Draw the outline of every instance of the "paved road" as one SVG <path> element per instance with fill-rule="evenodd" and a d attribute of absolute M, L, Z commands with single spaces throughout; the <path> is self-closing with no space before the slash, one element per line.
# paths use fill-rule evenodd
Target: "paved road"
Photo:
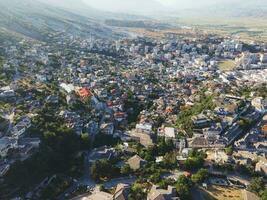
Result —
<path fill-rule="evenodd" d="M 204 195 L 203 193 L 205 192 L 203 191 L 198 187 L 195 187 L 193 190 L 191 196 L 192 194 L 192 199 L 195 200 L 212 200 L 212 198 L 209 198 L 208 195 Z"/>
<path fill-rule="evenodd" d="M 131 176 L 133 177 L 123 177 L 115 179 L 113 179 L 105 183 L 104 182 L 104 186 L 106 189 L 110 189 L 117 186 L 119 183 L 130 184 L 130 185 L 136 181 L 137 179 L 137 177 L 135 176 Z"/>

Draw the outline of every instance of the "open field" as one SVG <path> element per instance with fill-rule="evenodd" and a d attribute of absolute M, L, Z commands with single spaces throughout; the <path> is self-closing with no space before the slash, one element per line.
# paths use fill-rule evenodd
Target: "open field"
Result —
<path fill-rule="evenodd" d="M 223 18 L 225 19 L 219 18 L 193 18 L 187 17 L 189 18 L 182 18 L 178 20 L 178 23 L 190 26 L 212 33 L 226 36 L 226 35 L 243 40 L 245 42 L 255 41 L 260 41 L 267 42 L 267 20 L 263 18 L 255 18 L 251 17 L 251 18 L 247 17 L 233 18 Z"/>
<path fill-rule="evenodd" d="M 236 65 L 235 61 L 228 59 L 229 60 L 220 61 L 219 63 L 219 67 L 221 71 L 228 71 L 233 70 L 236 66 Z"/>
<path fill-rule="evenodd" d="M 179 29 L 181 28 L 174 29 L 156 30 L 149 29 L 143 28 L 129 28 L 128 31 L 134 33 L 134 34 L 143 36 L 156 39 L 164 38 L 167 34 L 168 35 L 172 34 L 178 36 L 176 37 L 186 38 L 190 38 L 195 37 L 197 36 L 195 35 L 200 33 L 196 33 L 194 30 L 188 29 Z M 204 33 L 202 32 L 201 32 L 202 34 Z"/>
<path fill-rule="evenodd" d="M 208 190 L 203 191 L 203 196 L 208 200 L 230 200 L 228 199 L 235 200 L 243 200 L 243 196 L 242 191 L 241 189 L 237 189 L 228 187 L 214 186 L 210 186 Z"/>

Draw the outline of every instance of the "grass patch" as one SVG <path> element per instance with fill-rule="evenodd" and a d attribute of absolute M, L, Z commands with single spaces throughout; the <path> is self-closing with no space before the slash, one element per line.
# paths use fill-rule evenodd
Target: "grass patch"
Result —
<path fill-rule="evenodd" d="M 235 61 L 228 59 L 229 60 L 220 61 L 219 64 L 219 69 L 222 71 L 229 71 L 233 70 L 236 66 L 236 65 Z"/>
<path fill-rule="evenodd" d="M 207 96 L 201 95 L 201 101 L 198 103 L 194 104 L 191 108 L 184 110 L 179 113 L 177 118 L 176 125 L 177 127 L 186 131 L 189 136 L 192 136 L 193 132 L 193 123 L 191 118 L 195 115 L 197 115 L 201 113 L 205 110 L 212 110 L 216 107 L 215 106 L 213 102 L 213 96 Z"/>
<path fill-rule="evenodd" d="M 230 200 L 228 199 L 235 200 L 243 200 L 242 190 L 240 189 L 233 188 L 227 187 L 216 186 L 212 186 L 207 190 L 205 190 L 209 195 L 215 199 L 222 200 Z"/>

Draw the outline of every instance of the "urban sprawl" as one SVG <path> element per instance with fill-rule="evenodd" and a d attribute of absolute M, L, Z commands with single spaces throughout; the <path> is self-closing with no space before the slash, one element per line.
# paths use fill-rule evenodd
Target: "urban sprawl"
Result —
<path fill-rule="evenodd" d="M 0 199 L 70 199 L 129 200 L 184 199 L 206 199 L 201 195 L 212 187 L 224 187 L 241 190 L 248 199 L 256 199 L 264 194 L 264 182 L 267 172 L 267 44 L 256 42 L 245 43 L 237 39 L 208 34 L 195 34 L 188 36 L 169 33 L 160 38 L 151 39 L 145 36 L 115 40 L 105 40 L 97 39 L 92 36 L 86 39 L 64 33 L 51 34 L 47 43 L 28 39 L 6 40 L 0 47 L 3 55 L 0 60 Z M 256 182 L 263 186 L 260 190 L 253 189 Z"/>

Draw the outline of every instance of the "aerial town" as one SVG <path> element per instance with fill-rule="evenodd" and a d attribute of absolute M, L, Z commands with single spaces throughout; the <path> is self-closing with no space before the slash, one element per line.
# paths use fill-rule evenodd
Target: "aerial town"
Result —
<path fill-rule="evenodd" d="M 17 41 L 6 40 L 0 47 L 4 55 L 1 59 L 0 66 L 1 79 L 0 84 L 0 199 L 37 199 L 110 200 L 211 199 L 214 190 L 220 190 L 225 199 L 244 199 L 238 196 L 245 196 L 245 199 L 266 199 L 267 191 L 264 187 L 267 173 L 267 44 L 257 42 L 245 43 L 237 39 L 211 34 L 193 34 L 189 36 L 166 33 L 162 38 L 151 38 L 144 36 L 114 40 L 103 40 L 90 37 L 85 39 L 62 33 L 49 35 L 52 42 L 44 43 L 29 39 Z"/>

